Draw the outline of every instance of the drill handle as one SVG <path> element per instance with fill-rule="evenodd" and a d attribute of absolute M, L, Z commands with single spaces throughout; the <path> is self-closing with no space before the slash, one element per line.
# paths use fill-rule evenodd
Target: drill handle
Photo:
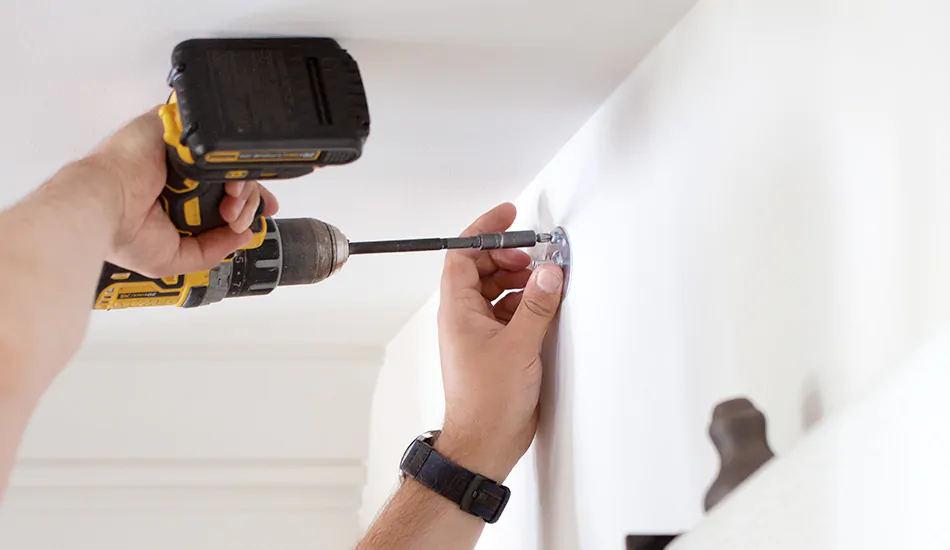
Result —
<path fill-rule="evenodd" d="M 220 213 L 220 206 L 226 195 L 224 182 L 201 182 L 188 178 L 177 171 L 173 161 L 170 157 L 167 163 L 167 174 L 166 185 L 161 194 L 160 201 L 172 222 L 183 236 L 196 236 L 213 229 L 228 225 Z M 264 205 L 262 199 L 251 230 L 256 234 L 262 233 L 264 229 L 262 214 Z M 169 155 L 175 154 L 169 151 Z"/>
<path fill-rule="evenodd" d="M 130 307 L 163 306 L 179 305 L 185 298 L 189 297 L 189 291 L 194 282 L 191 276 L 178 275 L 161 278 L 151 278 L 107 262 L 105 262 L 101 271 L 92 309 L 110 309 Z"/>

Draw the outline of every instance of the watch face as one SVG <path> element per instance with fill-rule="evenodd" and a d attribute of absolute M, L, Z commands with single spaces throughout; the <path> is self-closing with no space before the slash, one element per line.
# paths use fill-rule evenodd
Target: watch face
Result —
<path fill-rule="evenodd" d="M 409 444 L 400 460 L 400 467 L 399 478 L 402 482 L 405 478 L 405 473 L 402 469 L 402 465 L 405 461 L 411 449 L 412 449 L 416 442 L 421 442 L 431 446 L 433 445 L 440 434 L 442 430 L 433 430 L 422 434 L 419 436 Z"/>

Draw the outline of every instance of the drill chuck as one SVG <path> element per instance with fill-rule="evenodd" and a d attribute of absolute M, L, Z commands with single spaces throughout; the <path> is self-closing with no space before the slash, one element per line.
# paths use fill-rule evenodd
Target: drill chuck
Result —
<path fill-rule="evenodd" d="M 348 258 L 347 240 L 338 228 L 315 219 L 307 218 L 289 219 L 267 219 L 267 235 L 260 247 L 236 252 L 229 267 L 226 262 L 214 269 L 227 270 L 226 289 L 220 288 L 219 293 L 224 292 L 227 298 L 270 294 L 277 286 L 305 285 L 314 284 L 326 279 L 339 270 Z"/>
<path fill-rule="evenodd" d="M 217 302 L 224 298 L 268 295 L 278 286 L 315 284 L 331 276 L 345 263 L 348 257 L 347 241 L 338 228 L 315 219 L 299 218 L 293 219 L 266 219 L 266 235 L 260 247 L 236 251 L 230 261 L 223 262 L 210 271 L 210 280 L 207 289 L 193 289 L 182 307 L 197 307 Z"/>
<path fill-rule="evenodd" d="M 312 218 L 299 218 L 297 219 L 281 219 L 276 221 L 282 253 L 282 262 L 278 285 L 281 286 L 314 284 L 326 279 L 339 270 L 349 257 L 348 241 L 340 230 L 334 226 Z"/>
<path fill-rule="evenodd" d="M 347 240 L 338 228 L 315 219 L 307 218 L 267 220 L 267 235 L 261 247 L 236 252 L 230 264 L 224 262 L 215 269 L 227 272 L 227 277 L 222 279 L 217 294 L 225 294 L 227 298 L 270 294 L 277 286 L 309 285 L 323 281 L 339 270 L 348 258 Z M 212 294 L 216 285 L 212 284 L 208 294 Z"/>

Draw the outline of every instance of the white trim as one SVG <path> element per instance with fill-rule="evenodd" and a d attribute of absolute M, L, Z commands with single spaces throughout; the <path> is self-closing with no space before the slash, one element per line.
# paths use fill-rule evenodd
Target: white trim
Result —
<path fill-rule="evenodd" d="M 126 342 L 119 344 L 88 343 L 81 348 L 74 358 L 75 362 L 126 362 L 137 359 L 152 361 L 185 360 L 195 362 L 226 362 L 259 363 L 270 366 L 276 362 L 304 362 L 318 367 L 325 365 L 346 365 L 378 368 L 382 365 L 385 354 L 385 346 L 373 346 L 321 345 L 316 343 L 297 342 L 292 345 L 285 345 L 278 343 L 266 343 L 258 345 L 243 343 L 197 345 L 189 344 L 175 347 L 157 344 L 131 344 Z"/>
<path fill-rule="evenodd" d="M 56 514 L 78 512 L 96 517 L 103 512 L 127 513 L 131 511 L 145 512 L 150 515 L 162 511 L 209 511 L 227 516 L 229 512 L 243 510 L 256 512 L 277 511 L 281 513 L 298 511 L 313 516 L 317 522 L 329 510 L 342 513 L 356 525 L 356 512 L 360 506 L 360 490 L 354 487 L 271 488 L 267 487 L 50 487 L 34 488 L 12 487 L 7 492 L 0 523 L 20 512 L 39 513 L 49 518 L 49 525 L 56 525 Z"/>
<path fill-rule="evenodd" d="M 10 485 L 15 488 L 104 488 L 129 487 L 143 488 L 180 487 L 255 488 L 277 488 L 362 487 L 365 480 L 365 468 L 361 460 L 281 459 L 252 460 L 213 459 L 191 460 L 139 459 L 25 459 L 18 462 L 13 472 Z"/>

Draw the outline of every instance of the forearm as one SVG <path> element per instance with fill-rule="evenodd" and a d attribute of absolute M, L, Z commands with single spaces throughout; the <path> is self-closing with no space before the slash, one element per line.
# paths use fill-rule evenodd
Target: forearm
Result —
<path fill-rule="evenodd" d="M 457 505 L 409 478 L 401 486 L 358 546 L 358 550 L 399 550 L 421 548 L 436 548 L 448 550 L 469 550 L 474 548 L 485 524 L 481 519 L 461 511 Z"/>
<path fill-rule="evenodd" d="M 411 479 L 407 479 L 401 486 L 376 520 L 359 545 L 357 550 L 400 550 L 420 548 L 436 548 L 450 550 L 473 550 L 485 525 L 483 520 L 460 509 L 458 505 Z M 517 461 L 517 457 L 507 456 L 472 435 L 463 436 L 457 432 L 444 432 L 433 446 L 439 453 L 465 468 L 500 482 L 505 479 Z"/>
<path fill-rule="evenodd" d="M 91 162 L 70 164 L 22 202 L 0 215 L 0 235 L 15 237 L 0 239 L 0 282 L 0 301 L 5 304 L 0 316 L 0 333 L 7 337 L 4 344 L 17 360 L 32 364 L 43 361 L 65 361 L 77 347 L 88 319 L 96 281 L 117 223 L 115 198 L 107 195 L 108 187 L 100 178 L 105 177 Z M 28 377 L 37 369 L 14 368 L 4 365 L 5 382 L 14 384 L 16 391 L 22 391 L 24 381 L 10 376 L 12 370 Z"/>
<path fill-rule="evenodd" d="M 8 475 L 20 436 L 34 405 L 55 375 L 70 358 L 80 343 L 87 323 L 97 277 L 110 246 L 116 220 L 116 197 L 109 197 L 100 172 L 88 161 L 67 166 L 37 191 L 12 208 L 0 214 L 0 268 L 0 346 L 0 494 Z"/>
<path fill-rule="evenodd" d="M 20 395 L 6 395 L 0 396 L 0 499 L 1 501 L 7 484 L 9 475 L 15 461 L 17 444 L 22 436 L 35 405 L 37 396 L 24 394 Z"/>

